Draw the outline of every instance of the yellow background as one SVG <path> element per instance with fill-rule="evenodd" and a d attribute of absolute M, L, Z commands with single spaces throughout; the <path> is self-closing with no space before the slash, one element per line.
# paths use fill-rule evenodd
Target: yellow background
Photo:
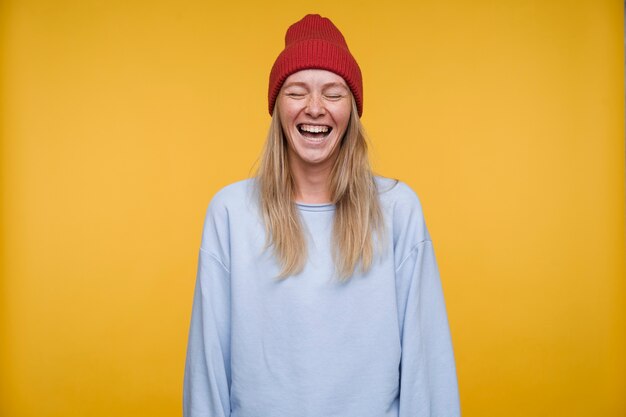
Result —
<path fill-rule="evenodd" d="M 270 123 L 265 104 L 269 69 L 281 48 L 286 27 L 311 11 L 330 17 L 342 31 L 364 72 L 364 122 L 372 141 L 372 157 L 378 173 L 404 180 L 420 194 L 440 265 L 457 362 L 463 416 L 626 416 L 626 345 L 624 161 L 623 4 L 618 1 L 479 0 L 395 2 L 354 1 L 272 2 L 33 0 L 4 0 L 1 7 L 1 242 L 0 415 L 9 417 L 84 416 L 175 416 L 181 413 L 182 379 L 199 240 L 206 206 L 217 189 L 250 174 Z"/>

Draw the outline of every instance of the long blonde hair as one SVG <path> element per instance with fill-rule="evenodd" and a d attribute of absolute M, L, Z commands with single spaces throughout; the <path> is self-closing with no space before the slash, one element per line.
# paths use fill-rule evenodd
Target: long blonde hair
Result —
<path fill-rule="evenodd" d="M 352 97 L 352 108 L 348 126 L 340 144 L 339 154 L 330 173 L 330 184 L 331 200 L 336 205 L 333 228 L 333 258 L 337 275 L 341 281 L 348 281 L 359 264 L 361 272 L 366 272 L 371 267 L 375 254 L 375 241 L 382 245 L 384 226 L 375 179 L 369 163 L 365 131 L 360 121 L 355 100 Z M 266 230 L 266 249 L 271 247 L 282 268 L 279 278 L 283 279 L 301 271 L 306 261 L 307 247 L 299 212 L 295 203 L 296 186 L 288 162 L 288 144 L 283 132 L 276 102 L 267 138 L 256 176 L 258 183 L 260 207 Z"/>

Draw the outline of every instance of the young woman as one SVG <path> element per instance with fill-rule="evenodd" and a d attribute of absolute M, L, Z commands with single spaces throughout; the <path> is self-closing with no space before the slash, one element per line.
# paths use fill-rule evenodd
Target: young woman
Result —
<path fill-rule="evenodd" d="M 366 143 L 360 119 L 363 109 L 361 72 L 339 31 L 328 18 L 309 14 L 287 29 L 285 47 L 272 68 L 269 86 L 269 109 L 272 121 L 257 176 L 225 187 L 214 196 L 207 211 L 201 243 L 185 370 L 183 408 L 185 417 L 406 417 L 460 416 L 455 363 L 441 283 L 431 241 L 417 195 L 404 183 L 373 175 L 368 160 Z"/>

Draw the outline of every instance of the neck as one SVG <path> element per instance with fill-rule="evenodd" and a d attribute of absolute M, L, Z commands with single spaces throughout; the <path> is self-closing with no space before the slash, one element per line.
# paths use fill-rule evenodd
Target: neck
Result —
<path fill-rule="evenodd" d="M 323 203 L 327 203 L 331 201 L 330 188 L 330 177 L 333 161 L 325 161 L 324 163 L 314 165 L 304 164 L 292 156 L 290 159 L 290 166 L 296 187 L 296 201 L 304 203 L 318 204 Z"/>

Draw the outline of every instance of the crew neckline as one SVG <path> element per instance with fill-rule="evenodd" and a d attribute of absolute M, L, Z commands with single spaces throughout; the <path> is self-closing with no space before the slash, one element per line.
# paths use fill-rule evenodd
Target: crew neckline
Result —
<path fill-rule="evenodd" d="M 332 203 L 308 203 L 298 202 L 296 201 L 295 203 L 299 209 L 307 211 L 331 211 L 335 209 L 335 205 Z"/>

